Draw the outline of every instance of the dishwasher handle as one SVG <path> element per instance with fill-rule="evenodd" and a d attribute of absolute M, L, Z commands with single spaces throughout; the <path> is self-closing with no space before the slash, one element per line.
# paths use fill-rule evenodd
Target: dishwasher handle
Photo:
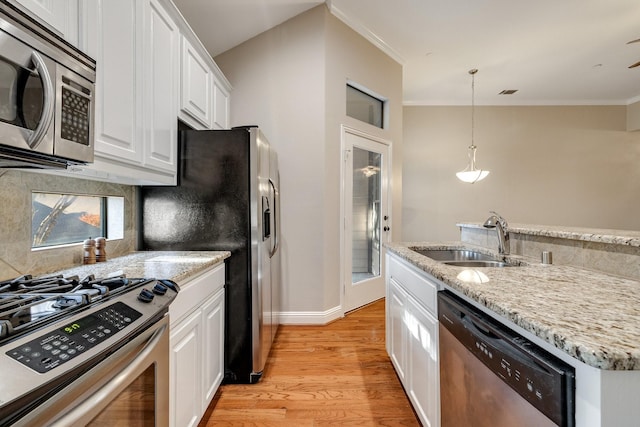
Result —
<path fill-rule="evenodd" d="M 523 350 L 517 348 L 506 339 L 495 333 L 493 329 L 488 325 L 480 326 L 479 322 L 467 314 L 462 314 L 461 322 L 472 336 L 479 339 L 478 343 L 484 343 L 495 350 L 518 361 L 530 369 L 539 371 L 544 375 L 553 375 L 547 367 L 536 362 L 536 358 L 528 354 Z"/>

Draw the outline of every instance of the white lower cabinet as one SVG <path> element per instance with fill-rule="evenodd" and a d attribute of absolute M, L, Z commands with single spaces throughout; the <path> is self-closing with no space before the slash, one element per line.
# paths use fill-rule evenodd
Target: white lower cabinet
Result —
<path fill-rule="evenodd" d="M 405 381 L 407 360 L 406 356 L 407 344 L 407 328 L 405 322 L 405 314 L 407 311 L 407 302 L 408 296 L 397 283 L 392 278 L 387 286 L 387 320 L 386 324 L 387 336 L 387 351 L 390 357 L 398 375 L 403 382 Z"/>
<path fill-rule="evenodd" d="M 387 255 L 388 274 L 387 281 L 386 341 L 388 354 L 413 407 L 424 426 L 435 427 L 440 425 L 439 367 L 437 305 L 437 293 L 439 286 L 435 279 L 428 277 L 427 273 L 421 272 L 393 255 Z"/>
<path fill-rule="evenodd" d="M 223 379 L 224 367 L 224 265 L 220 265 L 211 270 L 183 284 L 177 298 L 170 307 L 170 426 L 180 427 L 197 426 Z"/>
<path fill-rule="evenodd" d="M 438 325 L 437 319 L 409 295 L 407 302 L 408 323 L 407 344 L 407 354 L 408 360 L 405 387 L 416 412 L 425 426 L 434 426 L 439 425 L 438 419 L 439 411 L 439 402 Z"/>
<path fill-rule="evenodd" d="M 202 310 L 203 328 L 202 326 L 203 336 L 202 342 L 203 346 L 203 360 L 206 361 L 203 365 L 203 379 L 204 381 L 202 401 L 204 411 L 208 407 L 223 379 L 224 373 L 224 304 L 225 300 L 224 295 L 224 290 L 221 290 L 209 300 L 203 304 Z"/>
<path fill-rule="evenodd" d="M 170 412 L 171 420 L 170 425 L 177 426 L 197 426 L 201 415 L 201 390 L 196 386 L 201 379 L 202 355 L 202 327 L 201 312 L 197 311 L 183 321 L 171 332 L 170 341 L 170 384 L 171 388 L 170 399 Z"/>

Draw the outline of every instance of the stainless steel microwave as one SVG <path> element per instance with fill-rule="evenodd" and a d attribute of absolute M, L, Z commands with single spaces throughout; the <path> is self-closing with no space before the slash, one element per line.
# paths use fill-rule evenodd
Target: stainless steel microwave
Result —
<path fill-rule="evenodd" d="M 95 61 L 56 35 L 53 31 L 23 10 L 4 0 L 0 0 L 0 167 L 41 168 L 64 168 L 71 164 L 92 163 L 94 156 L 94 110 L 96 65 Z"/>

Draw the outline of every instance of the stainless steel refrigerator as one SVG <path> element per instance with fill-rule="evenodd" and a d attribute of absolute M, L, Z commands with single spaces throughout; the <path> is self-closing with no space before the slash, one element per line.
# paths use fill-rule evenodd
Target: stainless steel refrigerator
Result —
<path fill-rule="evenodd" d="M 232 256 L 225 261 L 227 270 L 225 313 L 225 383 L 255 383 L 260 379 L 279 323 L 281 276 L 279 241 L 280 229 L 279 177 L 277 156 L 258 127 L 242 127 L 229 130 L 199 131 L 182 129 L 179 133 L 179 174 L 178 185 L 174 187 L 145 186 L 140 188 L 140 245 L 142 250 L 228 250 Z"/>

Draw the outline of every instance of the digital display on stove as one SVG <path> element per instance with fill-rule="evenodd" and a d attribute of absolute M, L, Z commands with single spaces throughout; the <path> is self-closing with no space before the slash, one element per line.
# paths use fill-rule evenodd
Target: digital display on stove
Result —
<path fill-rule="evenodd" d="M 109 306 L 84 317 L 76 320 L 48 334 L 32 340 L 27 343 L 6 352 L 7 355 L 40 373 L 45 373 L 70 360 L 111 338 L 115 334 L 129 326 L 143 315 L 122 302 L 117 302 Z"/>
<path fill-rule="evenodd" d="M 91 315 L 84 318 L 74 322 L 60 329 L 60 331 L 67 334 L 67 335 L 71 335 L 76 334 L 90 328 L 97 323 L 99 319 L 92 315 Z"/>

